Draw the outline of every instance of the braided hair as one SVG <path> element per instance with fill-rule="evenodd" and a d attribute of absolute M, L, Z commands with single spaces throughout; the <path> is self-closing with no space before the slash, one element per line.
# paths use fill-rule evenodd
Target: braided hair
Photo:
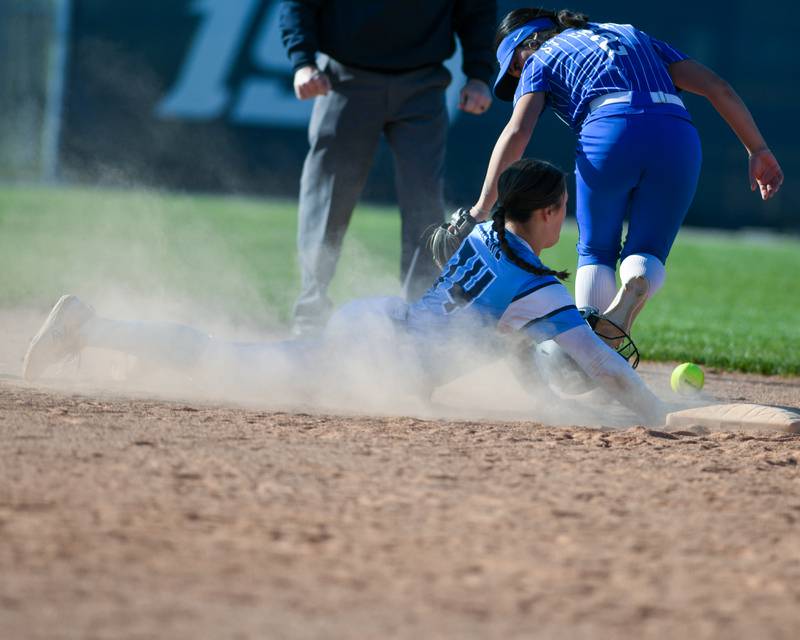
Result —
<path fill-rule="evenodd" d="M 495 49 L 497 49 L 504 38 L 518 28 L 538 18 L 550 18 L 554 24 L 553 28 L 535 33 L 525 40 L 521 44 L 533 49 L 537 49 L 547 40 L 569 28 L 585 28 L 589 21 L 588 16 L 582 13 L 578 13 L 564 9 L 557 11 L 536 7 L 516 9 L 506 14 L 498 26 L 495 37 Z"/>
<path fill-rule="evenodd" d="M 524 260 L 515 253 L 508 243 L 505 226 L 507 220 L 524 223 L 528 220 L 534 211 L 558 204 L 566 191 L 566 182 L 564 173 L 553 165 L 545 161 L 533 159 L 522 159 L 509 166 L 498 178 L 498 198 L 492 210 L 492 229 L 496 233 L 502 251 L 512 263 L 524 270 L 540 276 L 553 275 L 563 280 L 569 277 L 568 271 L 559 271 L 538 267 Z"/>

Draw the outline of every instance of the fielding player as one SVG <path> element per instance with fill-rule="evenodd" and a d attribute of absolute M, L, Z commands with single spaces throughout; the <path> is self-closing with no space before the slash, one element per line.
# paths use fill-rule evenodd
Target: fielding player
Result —
<path fill-rule="evenodd" d="M 531 8 L 513 10 L 502 19 L 495 36 L 500 70 L 494 89 L 498 99 L 514 102 L 514 110 L 492 153 L 480 198 L 468 213 L 476 220 L 485 220 L 497 196 L 497 179 L 504 169 L 523 155 L 542 111 L 549 106 L 577 135 L 576 168 L 576 212 L 579 234 L 575 298 L 578 306 L 606 310 L 625 296 L 638 300 L 630 310 L 629 325 L 646 300 L 657 292 L 665 280 L 665 262 L 694 195 L 702 162 L 699 137 L 678 93 L 681 89 L 706 97 L 738 136 L 748 152 L 751 190 L 758 188 L 764 201 L 776 194 L 784 175 L 744 103 L 726 81 L 677 50 L 629 25 L 590 23 L 584 14 Z M 472 222 L 462 211 L 449 229 L 468 232 Z M 615 274 L 618 260 L 622 288 L 617 292 Z M 628 217 L 627 237 L 622 241 L 623 220 Z"/>
<path fill-rule="evenodd" d="M 184 369 L 215 368 L 220 379 L 235 372 L 267 391 L 275 378 L 306 381 L 328 363 L 332 347 L 346 356 L 331 366 L 346 373 L 331 377 L 347 391 L 347 368 L 355 358 L 374 380 L 392 371 L 391 385 L 399 381 L 426 398 L 434 388 L 501 354 L 530 353 L 529 344 L 554 344 L 575 363 L 583 375 L 650 424 L 661 424 L 665 413 L 663 406 L 624 359 L 594 333 L 560 280 L 568 274 L 549 269 L 538 259 L 541 251 L 557 243 L 568 203 L 564 173 L 545 162 L 525 158 L 513 164 L 498 178 L 499 197 L 493 209 L 492 221 L 477 226 L 446 265 L 432 287 L 417 301 L 408 303 L 399 298 L 357 300 L 342 307 L 329 321 L 323 342 L 300 340 L 262 344 L 226 343 L 183 325 L 119 321 L 98 317 L 90 307 L 73 296 L 63 296 L 31 343 L 23 364 L 23 376 L 30 381 L 40 377 L 48 366 L 89 346 L 110 349 Z M 529 374 L 544 384 L 549 380 L 540 378 L 532 357 L 525 362 Z M 487 338 L 476 342 L 475 331 L 482 331 Z"/>

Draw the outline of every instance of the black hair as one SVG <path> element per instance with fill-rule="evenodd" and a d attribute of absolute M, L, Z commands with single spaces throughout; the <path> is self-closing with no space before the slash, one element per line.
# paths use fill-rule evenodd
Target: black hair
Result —
<path fill-rule="evenodd" d="M 533 48 L 538 48 L 546 40 L 569 28 L 585 28 L 590 20 L 587 15 L 564 9 L 556 11 L 537 7 L 521 8 L 513 10 L 504 16 L 497 28 L 495 38 L 495 49 L 497 49 L 504 38 L 516 29 L 537 18 L 550 18 L 555 26 L 551 29 L 535 33 L 521 43 Z"/>
<path fill-rule="evenodd" d="M 492 210 L 493 229 L 497 235 L 502 250 L 512 263 L 528 272 L 538 275 L 553 275 L 563 280 L 569 277 L 568 271 L 556 271 L 535 266 L 522 259 L 512 250 L 507 241 L 505 227 L 506 220 L 523 223 L 527 221 L 535 210 L 546 208 L 560 203 L 566 191 L 566 183 L 565 174 L 557 167 L 546 161 L 525 158 L 513 163 L 498 178 L 498 198 Z"/>

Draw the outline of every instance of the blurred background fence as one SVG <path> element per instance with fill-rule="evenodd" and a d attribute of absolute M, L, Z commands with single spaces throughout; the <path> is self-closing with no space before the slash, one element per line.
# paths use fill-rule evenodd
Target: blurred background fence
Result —
<path fill-rule="evenodd" d="M 311 105 L 294 100 L 290 69 L 279 38 L 276 0 L 148 0 L 109 2 L 105 0 L 0 0 L 0 180 L 151 186 L 179 190 L 296 197 L 302 161 L 307 148 L 306 127 Z M 745 152 L 728 128 L 703 99 L 685 97 L 702 137 L 705 159 L 700 188 L 687 221 L 690 225 L 725 228 L 758 227 L 800 231 L 800 206 L 791 178 L 800 174 L 800 152 L 793 124 L 800 100 L 800 89 L 792 79 L 800 75 L 800 60 L 794 43 L 800 10 L 795 2 L 779 0 L 760 13 L 752 1 L 705 2 L 692 5 L 661 5 L 623 0 L 613 3 L 584 0 L 571 7 L 587 12 L 593 20 L 631 23 L 685 51 L 725 76 L 744 97 L 787 173 L 787 185 L 775 200 L 763 205 L 748 189 Z M 454 204 L 470 204 L 478 194 L 491 148 L 510 112 L 508 105 L 496 103 L 485 117 L 467 116 L 452 108 L 447 170 L 447 197 Z M 574 140 L 569 130 L 548 113 L 536 132 L 528 152 L 571 169 Z M 382 146 L 363 198 L 376 202 L 392 202 L 394 193 L 390 153 Z M 448 101 L 453 106 L 463 80 L 458 51 L 449 65 L 454 77 Z M 499 1 L 500 14 L 526 3 Z"/>
<path fill-rule="evenodd" d="M 58 0 L 0 0 L 0 79 L 2 83 L 0 93 L 0 178 L 16 180 L 50 180 L 56 177 L 60 122 L 67 44 L 67 21 L 69 17 L 69 4 Z"/>

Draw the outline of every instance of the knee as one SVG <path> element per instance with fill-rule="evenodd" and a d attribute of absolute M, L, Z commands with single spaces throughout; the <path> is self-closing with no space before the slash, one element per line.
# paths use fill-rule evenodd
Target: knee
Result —
<path fill-rule="evenodd" d="M 633 278 L 639 276 L 644 276 L 649 282 L 648 297 L 652 297 L 663 286 L 666 276 L 664 261 L 658 257 L 651 254 L 641 253 L 629 255 L 625 257 L 620 265 L 620 278 L 623 284 Z"/>

